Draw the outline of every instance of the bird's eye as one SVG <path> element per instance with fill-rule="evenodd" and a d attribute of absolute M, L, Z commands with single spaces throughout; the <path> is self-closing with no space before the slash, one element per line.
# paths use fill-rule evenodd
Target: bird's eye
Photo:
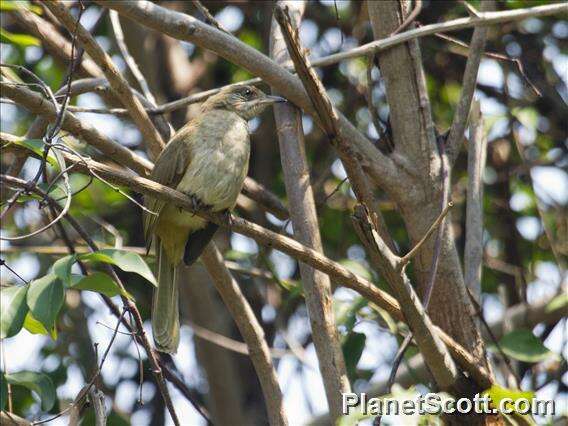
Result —
<path fill-rule="evenodd" d="M 246 98 L 251 98 L 253 94 L 252 90 L 248 88 L 246 89 L 245 89 L 243 93 Z"/>

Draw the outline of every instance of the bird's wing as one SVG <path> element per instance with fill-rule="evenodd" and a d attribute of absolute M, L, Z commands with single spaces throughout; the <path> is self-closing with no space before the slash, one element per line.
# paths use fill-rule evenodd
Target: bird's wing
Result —
<path fill-rule="evenodd" d="M 191 161 L 192 141 L 195 137 L 192 137 L 196 130 L 198 125 L 197 121 L 192 121 L 177 132 L 162 152 L 156 161 L 151 175 L 151 179 L 161 184 L 172 188 L 176 188 Z M 152 241 L 152 237 L 159 215 L 166 202 L 147 196 L 144 199 L 145 207 L 156 214 L 145 213 L 143 222 L 144 226 L 144 232 L 147 248 L 149 251 Z"/>

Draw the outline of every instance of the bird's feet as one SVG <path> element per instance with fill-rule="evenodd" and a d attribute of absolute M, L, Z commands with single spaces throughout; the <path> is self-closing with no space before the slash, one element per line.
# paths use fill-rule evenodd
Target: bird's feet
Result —
<path fill-rule="evenodd" d="M 205 210 L 209 207 L 201 201 L 197 196 L 193 195 L 189 195 L 191 202 L 191 206 L 194 211 L 194 215 L 197 211 L 201 210 L 201 211 Z"/>
<path fill-rule="evenodd" d="M 229 227 L 232 227 L 234 221 L 230 210 L 227 209 L 222 211 L 223 220 L 227 223 Z"/>

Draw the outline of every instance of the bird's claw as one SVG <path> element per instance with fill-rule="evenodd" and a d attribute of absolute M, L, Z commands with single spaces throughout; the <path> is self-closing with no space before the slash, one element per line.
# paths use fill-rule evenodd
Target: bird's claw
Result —
<path fill-rule="evenodd" d="M 193 195 L 190 195 L 191 205 L 192 209 L 194 210 L 194 214 L 199 210 L 204 210 L 206 206 L 199 198 Z"/>
<path fill-rule="evenodd" d="M 222 212 L 223 218 L 227 223 L 230 228 L 233 224 L 233 218 L 231 214 L 230 210 L 225 210 Z"/>

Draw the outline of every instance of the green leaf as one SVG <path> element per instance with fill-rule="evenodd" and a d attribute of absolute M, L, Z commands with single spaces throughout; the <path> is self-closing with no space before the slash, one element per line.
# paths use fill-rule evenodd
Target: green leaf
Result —
<path fill-rule="evenodd" d="M 491 399 L 492 404 L 494 408 L 500 408 L 502 399 L 508 398 L 513 401 L 506 401 L 506 408 L 510 410 L 514 410 L 515 402 L 520 399 L 524 399 L 531 401 L 535 396 L 535 392 L 525 392 L 513 389 L 504 388 L 498 385 L 494 384 L 487 390 L 482 393 L 488 395 Z M 531 416 L 525 415 L 515 412 L 515 414 L 523 418 L 526 424 L 535 424 Z"/>
<path fill-rule="evenodd" d="M 31 46 L 40 46 L 40 42 L 37 38 L 27 34 L 17 34 L 11 33 L 0 27 L 0 42 L 15 45 L 19 47 L 23 48 Z"/>
<path fill-rule="evenodd" d="M 532 129 L 536 128 L 539 119 L 539 115 L 536 109 L 529 107 L 519 108 L 521 107 L 517 107 L 512 109 L 512 115 L 516 117 L 525 127 Z"/>
<path fill-rule="evenodd" d="M 8 392 L 7 383 L 4 373 L 0 371 L 0 411 L 4 409 L 6 405 Z"/>
<path fill-rule="evenodd" d="M 339 325 L 343 325 L 350 332 L 355 325 L 357 320 L 357 314 L 363 307 L 367 306 L 368 302 L 365 298 L 361 297 L 349 302 L 344 302 L 334 301 L 334 308 L 336 308 L 335 316 L 336 318 L 336 323 Z"/>
<path fill-rule="evenodd" d="M 125 291 L 122 291 L 115 281 L 108 275 L 102 272 L 96 272 L 84 277 L 79 281 L 71 286 L 71 288 L 79 290 L 87 290 L 101 293 L 109 297 L 120 295 L 133 299 L 131 295 Z"/>
<path fill-rule="evenodd" d="M 544 346 L 540 340 L 530 331 L 525 329 L 520 329 L 511 332 L 502 337 L 499 343 L 504 353 L 510 357 L 522 361 L 532 363 L 539 362 L 555 354 Z"/>
<path fill-rule="evenodd" d="M 27 303 L 33 316 L 48 330 L 52 329 L 55 325 L 55 321 L 64 301 L 64 290 L 62 282 L 55 274 L 51 273 L 39 279 L 35 280 L 30 283 L 30 288 L 27 295 Z"/>
<path fill-rule="evenodd" d="M 59 259 L 53 264 L 53 272 L 67 287 L 71 286 L 71 271 L 72 265 L 76 262 L 77 258 L 75 254 L 72 254 Z"/>
<path fill-rule="evenodd" d="M 224 253 L 224 257 L 226 260 L 241 261 L 247 260 L 251 258 L 253 254 L 245 252 L 244 252 L 231 249 L 229 250 L 228 250 Z"/>
<path fill-rule="evenodd" d="M 41 158 L 43 158 L 44 146 L 45 146 L 44 142 L 40 139 L 24 139 L 12 142 L 10 142 L 23 147 L 33 152 Z M 50 151 L 47 157 L 47 162 L 54 167 L 58 168 L 58 164 L 56 159 L 50 149 Z"/>
<path fill-rule="evenodd" d="M 0 0 L 0 10 L 4 12 L 8 12 L 18 10 L 23 8 L 28 9 L 37 14 L 40 15 L 44 12 L 40 6 L 30 4 L 30 2 L 26 0 L 19 0 L 15 1 L 11 0 Z"/>
<path fill-rule="evenodd" d="M 26 314 L 28 311 L 28 307 L 26 304 L 26 295 L 28 291 L 28 285 L 24 286 L 14 286 L 3 288 L 0 292 L 0 300 L 1 304 L 0 317 L 0 338 L 7 338 L 16 335 L 22 328 Z"/>
<path fill-rule="evenodd" d="M 357 261 L 350 259 L 343 259 L 339 261 L 340 264 L 348 269 L 353 273 L 367 280 L 371 281 L 373 278 L 370 272 L 364 265 Z"/>
<path fill-rule="evenodd" d="M 56 394 L 54 386 L 50 378 L 46 374 L 27 371 L 15 373 L 5 375 L 7 382 L 13 385 L 19 385 L 27 388 L 36 393 L 40 397 L 42 409 L 45 411 L 49 411 L 54 406 Z"/>
<path fill-rule="evenodd" d="M 356 367 L 360 359 L 364 349 L 366 340 L 366 335 L 362 333 L 354 332 L 350 332 L 343 341 L 342 345 L 342 349 L 345 360 L 346 368 L 350 378 L 354 378 L 356 374 Z"/>
<path fill-rule="evenodd" d="M 557 310 L 564 309 L 565 313 L 568 306 L 568 294 L 564 293 L 555 297 L 546 305 L 545 310 L 546 314 Z"/>
<path fill-rule="evenodd" d="M 155 286 L 157 286 L 157 282 L 152 272 L 141 256 L 135 253 L 117 249 L 104 249 L 91 253 L 84 254 L 79 256 L 80 260 L 95 262 L 102 262 L 115 265 L 124 271 L 136 273 L 143 277 Z"/>
<path fill-rule="evenodd" d="M 41 322 L 34 318 L 30 311 L 28 312 L 25 318 L 23 326 L 29 332 L 33 334 L 49 335 L 54 341 L 57 340 L 57 331 L 55 325 L 49 332 Z"/>

